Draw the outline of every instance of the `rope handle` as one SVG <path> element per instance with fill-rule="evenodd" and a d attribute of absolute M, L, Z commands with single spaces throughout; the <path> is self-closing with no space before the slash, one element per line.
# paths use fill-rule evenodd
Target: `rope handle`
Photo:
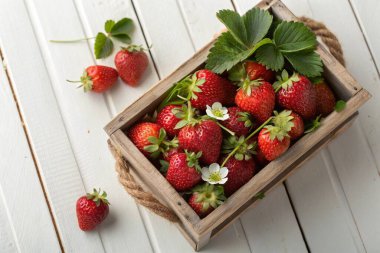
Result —
<path fill-rule="evenodd" d="M 110 140 L 108 140 L 108 146 L 116 161 L 115 168 L 118 174 L 119 181 L 127 192 L 134 198 L 136 202 L 143 206 L 144 206 L 154 213 L 162 217 L 171 222 L 178 222 L 179 220 L 178 216 L 171 209 L 167 207 L 158 200 L 149 192 L 144 191 L 142 187 L 136 182 L 130 171 L 130 165 L 126 159 L 116 149 L 112 144 Z M 344 66 L 344 62 L 343 51 L 340 43 L 335 35 L 322 23 L 307 17 L 301 17 L 298 19 L 311 29 L 315 34 L 321 38 L 328 48 L 331 54 Z"/>

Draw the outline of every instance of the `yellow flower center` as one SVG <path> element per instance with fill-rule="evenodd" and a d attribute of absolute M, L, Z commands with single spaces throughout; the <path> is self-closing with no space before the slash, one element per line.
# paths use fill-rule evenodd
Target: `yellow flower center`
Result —
<path fill-rule="evenodd" d="M 213 172 L 215 173 L 211 173 L 209 177 L 211 181 L 216 182 L 218 182 L 222 179 L 220 173 L 218 172 Z"/>
<path fill-rule="evenodd" d="M 212 112 L 215 116 L 219 117 L 223 117 L 223 112 L 219 109 L 213 109 Z"/>

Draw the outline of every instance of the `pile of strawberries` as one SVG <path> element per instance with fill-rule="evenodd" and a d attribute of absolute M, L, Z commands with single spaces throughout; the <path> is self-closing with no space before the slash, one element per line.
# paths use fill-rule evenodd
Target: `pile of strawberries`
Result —
<path fill-rule="evenodd" d="M 305 133 L 305 126 L 311 125 L 306 132 L 310 132 L 318 126 L 320 117 L 333 112 L 336 101 L 334 94 L 327 84 L 321 79 L 313 83 L 306 77 L 295 72 L 290 75 L 286 70 L 277 73 L 252 60 L 247 60 L 234 67 L 234 71 L 220 75 L 206 69 L 199 70 L 175 84 L 158 110 L 156 117 L 151 121 L 139 121 L 127 131 L 129 137 L 139 150 L 157 166 L 171 185 L 187 199 L 189 204 L 200 217 L 204 217 L 251 179 L 260 169 L 286 152 L 290 145 Z"/>

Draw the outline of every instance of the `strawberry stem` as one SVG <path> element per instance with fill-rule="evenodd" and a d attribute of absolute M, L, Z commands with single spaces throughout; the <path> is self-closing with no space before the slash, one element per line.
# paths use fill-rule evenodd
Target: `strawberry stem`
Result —
<path fill-rule="evenodd" d="M 66 80 L 67 82 L 74 83 L 81 83 L 81 81 L 80 80 L 74 81 L 70 80 Z"/>
<path fill-rule="evenodd" d="M 238 144 L 229 154 L 223 162 L 221 166 L 222 167 L 226 164 L 229 159 L 234 155 L 243 143 L 245 143 L 256 134 L 271 121 L 273 117 L 271 117 L 268 119 L 254 131 L 247 137 L 246 137 L 244 141 Z"/>
<path fill-rule="evenodd" d="M 234 136 L 235 134 L 235 133 L 227 128 L 221 124 L 219 122 L 215 121 L 217 124 L 218 125 L 224 130 L 230 134 L 230 135 Z"/>
<path fill-rule="evenodd" d="M 86 41 L 91 39 L 95 39 L 95 37 L 91 37 L 89 38 L 85 38 L 70 40 L 49 40 L 49 42 L 54 43 L 73 43 L 82 41 Z"/>

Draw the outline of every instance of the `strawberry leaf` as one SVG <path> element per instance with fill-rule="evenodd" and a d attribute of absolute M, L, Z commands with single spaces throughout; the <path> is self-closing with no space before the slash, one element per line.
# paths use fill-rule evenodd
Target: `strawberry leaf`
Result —
<path fill-rule="evenodd" d="M 123 34 L 127 34 L 127 35 L 132 32 L 133 28 L 133 22 L 131 19 L 127 18 L 122 18 L 124 19 L 119 20 L 112 28 L 110 32 L 109 32 L 111 36 L 119 35 Z"/>
<path fill-rule="evenodd" d="M 314 50 L 317 44 L 316 37 L 314 33 L 306 26 L 303 23 L 291 21 L 291 22 L 284 21 L 278 25 L 274 33 L 273 39 L 278 49 L 283 53 L 290 53 L 302 51 L 307 50 Z"/>
<path fill-rule="evenodd" d="M 284 58 L 280 51 L 278 50 L 274 44 L 266 44 L 258 49 L 256 53 L 256 60 L 260 63 L 275 71 L 277 71 L 283 68 L 284 66 Z"/>
<path fill-rule="evenodd" d="M 321 60 L 319 55 L 315 52 L 313 51 L 309 51 L 311 52 L 303 52 L 289 53 L 285 54 L 285 58 L 290 62 L 296 71 L 300 73 L 309 77 L 313 77 L 321 75 L 323 71 L 323 64 Z"/>
<path fill-rule="evenodd" d="M 345 109 L 346 106 L 346 102 L 342 100 L 338 100 L 336 103 L 335 107 L 335 111 L 338 112 L 340 112 Z"/>
<path fill-rule="evenodd" d="M 127 34 L 117 34 L 119 35 L 114 35 L 111 37 L 123 43 L 127 44 L 131 43 L 131 39 L 129 35 Z"/>
<path fill-rule="evenodd" d="M 115 24 L 115 21 L 113 20 L 107 20 L 105 23 L 104 30 L 105 28 L 106 33 L 110 33 L 111 31 L 111 30 Z"/>
<path fill-rule="evenodd" d="M 94 47 L 95 55 L 96 59 L 104 58 L 108 56 L 112 53 L 113 49 L 113 44 L 112 40 L 105 35 L 105 34 L 100 32 L 100 33 L 97 34 L 95 41 Z"/>

